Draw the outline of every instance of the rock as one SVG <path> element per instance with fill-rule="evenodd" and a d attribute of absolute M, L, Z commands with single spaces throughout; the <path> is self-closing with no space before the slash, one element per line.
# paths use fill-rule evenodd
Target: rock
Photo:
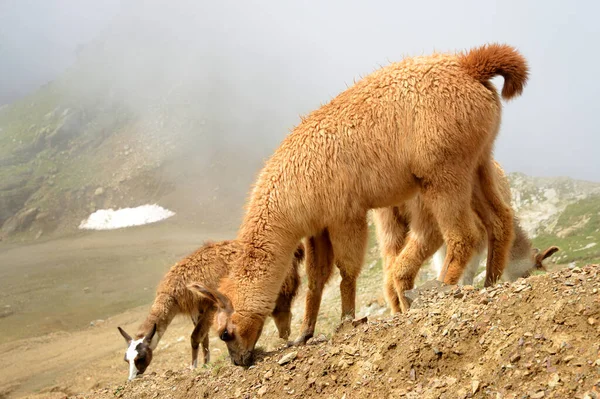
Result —
<path fill-rule="evenodd" d="M 480 387 L 480 381 L 476 380 L 473 380 L 471 386 L 471 390 L 472 394 L 474 394 L 478 392 Z"/>
<path fill-rule="evenodd" d="M 560 381 L 560 378 L 558 373 L 553 373 L 550 378 L 549 383 L 548 381 L 548 386 L 553 389 L 554 388 L 557 386 Z"/>
<path fill-rule="evenodd" d="M 530 394 L 530 398 L 533 399 L 540 399 L 545 397 L 545 392 L 543 391 L 538 391 L 538 392 Z"/>
<path fill-rule="evenodd" d="M 86 294 L 91 292 L 91 288 L 89 287 L 84 287 L 83 290 L 84 294 L 85 292 Z"/>
<path fill-rule="evenodd" d="M 104 189 L 101 187 L 99 187 L 95 190 L 94 195 L 95 196 L 99 196 L 103 194 L 104 193 Z"/>
<path fill-rule="evenodd" d="M 279 365 L 284 365 L 292 361 L 297 358 L 298 353 L 297 351 L 293 351 L 283 356 L 278 362 Z"/>
<path fill-rule="evenodd" d="M 31 224 L 35 219 L 39 211 L 39 208 L 31 208 L 24 211 L 18 213 L 14 216 L 7 220 L 2 227 L 2 232 L 6 234 L 10 234 L 21 231 L 26 230 Z"/>
<path fill-rule="evenodd" d="M 517 353 L 517 354 L 512 355 L 510 359 L 510 361 L 511 363 L 515 363 L 519 361 L 521 359 L 521 355 Z"/>
<path fill-rule="evenodd" d="M 345 353 L 351 356 L 353 356 L 357 353 L 357 349 L 355 347 L 348 345 L 344 345 L 343 350 Z"/>
<path fill-rule="evenodd" d="M 592 317 L 589 317 L 587 320 L 588 324 L 591 326 L 595 325 L 596 323 L 596 319 Z"/>
<path fill-rule="evenodd" d="M 264 385 L 258 390 L 257 395 L 261 397 L 265 395 L 266 394 L 268 390 L 267 386 Z"/>

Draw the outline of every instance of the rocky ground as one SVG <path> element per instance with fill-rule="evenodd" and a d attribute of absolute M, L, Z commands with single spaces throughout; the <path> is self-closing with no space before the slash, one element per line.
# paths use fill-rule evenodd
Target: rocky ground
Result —
<path fill-rule="evenodd" d="M 172 398 L 205 397 L 217 398 L 322 397 L 348 398 L 363 397 L 451 398 L 598 398 L 600 394 L 600 265 L 588 265 L 582 268 L 570 268 L 480 290 L 470 287 L 422 288 L 413 295 L 414 301 L 409 314 L 370 320 L 363 319 L 345 323 L 330 339 L 321 335 L 302 347 L 284 348 L 263 354 L 255 365 L 247 370 L 221 361 L 195 371 L 176 369 L 153 372 L 130 383 L 117 382 L 88 393 L 69 396 L 73 398 Z M 66 394 L 47 392 L 42 397 L 65 398 Z"/>

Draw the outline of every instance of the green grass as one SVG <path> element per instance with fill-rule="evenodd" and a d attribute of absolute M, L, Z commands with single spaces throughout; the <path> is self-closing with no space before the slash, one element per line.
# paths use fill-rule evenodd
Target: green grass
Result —
<path fill-rule="evenodd" d="M 52 83 L 41 88 L 31 95 L 17 101 L 5 107 L 0 110 L 0 127 L 2 130 L 0 133 L 0 156 L 6 156 L 12 153 L 16 149 L 24 145 L 32 143 L 38 133 L 42 129 L 47 128 L 51 131 L 55 129 L 61 122 L 61 112 L 57 112 L 57 115 L 46 118 L 46 115 L 56 109 L 61 102 L 61 97 L 59 89 Z"/>
<path fill-rule="evenodd" d="M 533 239 L 534 245 L 541 249 L 554 245 L 559 246 L 562 250 L 555 255 L 559 258 L 559 263 L 579 262 L 584 263 L 592 261 L 600 258 L 600 196 L 590 196 L 567 206 L 563 213 L 562 212 L 552 233 L 545 233 Z M 597 245 L 584 249 L 587 244 L 596 243 Z M 562 232 L 561 237 L 555 235 Z"/>

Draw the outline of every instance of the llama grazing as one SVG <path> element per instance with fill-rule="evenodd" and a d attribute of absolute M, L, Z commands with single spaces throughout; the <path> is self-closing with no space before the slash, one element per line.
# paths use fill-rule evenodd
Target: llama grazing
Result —
<path fill-rule="evenodd" d="M 474 173 L 490 182 L 482 190 L 491 209 L 492 227 L 489 262 L 496 265 L 494 270 L 503 270 L 513 236 L 511 208 L 505 204 L 493 180 L 492 148 L 499 129 L 501 114 L 500 98 L 490 79 L 499 74 L 505 78 L 501 97 L 509 99 L 521 93 L 527 79 L 528 69 L 524 58 L 511 46 L 491 44 L 458 54 L 439 54 L 410 58 L 384 67 L 363 78 L 302 120 L 284 140 L 262 169 L 252 190 L 244 219 L 237 238 L 245 247 L 244 253 L 235 263 L 219 288 L 220 333 L 227 331 L 227 348 L 234 364 L 249 365 L 253 362 L 253 351 L 266 317 L 272 310 L 297 242 L 304 237 L 317 236 L 326 230 L 342 279 L 340 286 L 343 316 L 354 317 L 356 280 L 364 259 L 367 240 L 367 213 L 369 209 L 393 206 L 405 202 L 418 192 L 440 226 L 448 251 L 442 278 L 446 284 L 456 283 L 485 231 L 470 205 Z M 403 288 L 400 276 L 394 276 L 397 291 Z"/>
<path fill-rule="evenodd" d="M 434 267 L 439 276 L 442 271 L 446 248 L 442 235 L 430 211 L 424 206 L 418 193 L 415 197 L 400 206 L 374 210 L 373 213 L 378 241 L 383 262 L 384 276 L 384 292 L 393 313 L 408 310 L 408 304 L 403 294 L 397 293 L 394 284 L 391 264 L 395 261 L 395 266 L 403 268 L 402 276 L 408 280 L 402 285 L 411 289 L 414 285 L 414 280 L 422 264 L 435 252 Z M 513 221 L 515 238 L 510 248 L 509 261 L 501 275 L 504 280 L 513 281 L 520 277 L 527 277 L 533 269 L 544 269 L 542 261 L 560 249 L 552 246 L 541 253 L 533 248 L 529 239 L 515 217 Z M 490 222 L 487 217 L 489 210 L 482 192 L 482 182 L 475 178 L 472 201 L 472 207 L 484 225 Z M 483 237 L 476 246 L 477 250 L 468 264 L 462 277 L 463 283 L 471 284 L 488 242 Z M 500 165 L 494 161 L 494 178 L 506 203 L 510 203 L 511 195 L 509 182 Z M 409 245 L 410 240 L 422 240 L 425 244 L 420 251 L 411 251 Z M 486 278 L 487 286 L 494 280 Z M 490 275 L 489 270 L 486 277 Z"/>
<path fill-rule="evenodd" d="M 196 368 L 200 343 L 202 347 L 203 363 L 209 362 L 209 343 L 208 334 L 215 312 L 214 301 L 192 291 L 194 283 L 200 282 L 209 287 L 217 287 L 221 278 L 227 275 L 233 262 L 242 255 L 243 247 L 236 241 L 224 241 L 216 243 L 207 243 L 193 253 L 171 267 L 158 286 L 156 296 L 146 320 L 141 324 L 134 339 L 118 326 L 121 335 L 126 339 L 128 347 L 124 359 L 130 364 L 129 381 L 144 372 L 152 360 L 152 352 L 175 316 L 182 314 L 190 316 L 195 327 L 191 335 L 192 359 L 191 367 Z M 291 265 L 287 270 L 286 277 L 278 295 L 276 305 L 271 313 L 281 338 L 287 339 L 291 331 L 291 306 L 300 284 L 298 265 L 304 260 L 304 247 L 301 243 L 296 249 Z"/>

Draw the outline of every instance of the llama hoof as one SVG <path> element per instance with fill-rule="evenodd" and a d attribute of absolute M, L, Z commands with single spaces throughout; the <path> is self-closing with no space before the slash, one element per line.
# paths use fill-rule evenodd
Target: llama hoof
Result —
<path fill-rule="evenodd" d="M 309 339 L 313 338 L 313 334 L 308 334 L 304 335 L 301 335 L 300 337 L 293 341 L 288 341 L 286 345 L 286 347 L 300 346 L 306 345 Z"/>
<path fill-rule="evenodd" d="M 193 361 L 191 365 L 189 367 L 190 370 L 195 370 L 197 367 L 197 360 Z"/>

